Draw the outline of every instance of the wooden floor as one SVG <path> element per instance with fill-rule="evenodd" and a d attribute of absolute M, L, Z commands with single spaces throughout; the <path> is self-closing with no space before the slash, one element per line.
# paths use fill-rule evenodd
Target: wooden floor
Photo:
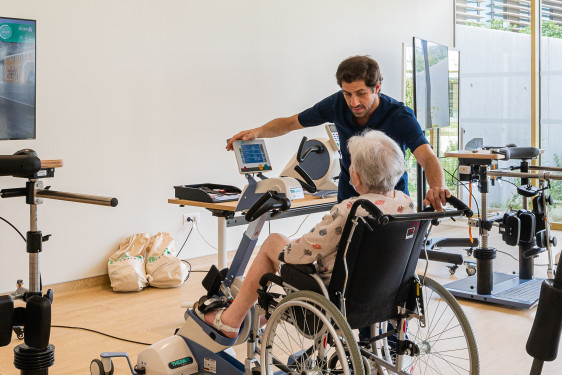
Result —
<path fill-rule="evenodd" d="M 193 272 L 185 284 L 175 289 L 159 289 L 149 288 L 138 293 L 114 293 L 105 281 L 92 286 L 82 282 L 82 288 L 55 287 L 52 324 L 59 325 L 84 327 L 128 339 L 148 343 L 152 343 L 172 334 L 183 321 L 183 309 L 179 307 L 181 303 L 198 299 L 204 293 L 201 283 L 204 273 Z M 460 301 L 472 324 L 477 337 L 480 352 L 481 375 L 528 374 L 533 360 L 525 352 L 525 344 L 537 309 L 524 310 L 495 306 L 469 301 Z M 136 363 L 136 356 L 146 346 L 121 341 L 86 331 L 52 327 L 50 343 L 56 346 L 54 366 L 50 369 L 50 374 L 89 374 L 90 361 L 104 351 L 124 351 L 129 353 L 132 361 Z M 447 267 L 442 263 L 431 262 L 428 275 L 443 283 L 467 277 L 465 271 L 459 267 L 455 275 L 450 275 Z M 0 349 L 0 375 L 20 374 L 13 366 L 13 347 L 21 343 L 14 337 L 10 345 Z M 436 236 L 464 236 L 467 230 L 456 225 L 442 224 L 433 231 Z M 499 253 L 494 265 L 496 270 L 503 272 L 517 271 L 517 262 L 505 255 Z M 559 350 L 558 360 L 544 364 L 543 374 L 562 374 L 562 350 Z M 204 257 L 192 261 L 194 270 L 207 270 L 216 257 Z M 115 360 L 116 375 L 129 373 L 125 360 Z M 517 249 L 492 241 L 492 246 L 516 255 Z M 536 277 L 546 277 L 546 267 L 536 267 Z M 240 359 L 245 353 L 245 346 L 235 348 Z M 536 263 L 546 263 L 545 257 L 541 256 Z M 424 262 L 420 262 L 419 270 L 423 269 Z"/>

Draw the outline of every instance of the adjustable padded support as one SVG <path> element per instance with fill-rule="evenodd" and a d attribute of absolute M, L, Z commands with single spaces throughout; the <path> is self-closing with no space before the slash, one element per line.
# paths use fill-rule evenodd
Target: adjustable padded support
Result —
<path fill-rule="evenodd" d="M 545 280 L 541 287 L 540 299 L 535 318 L 526 346 L 527 353 L 535 358 L 533 365 L 538 364 L 542 368 L 542 361 L 552 361 L 556 359 L 562 332 L 562 272 L 557 272 L 554 279 Z M 562 257 L 559 261 L 557 270 L 560 270 L 562 265 Z"/>
<path fill-rule="evenodd" d="M 5 296 L 0 296 L 0 347 L 6 346 L 11 342 L 12 332 L 12 325 L 14 313 L 14 303 L 11 297 L 7 295 L 3 295 Z"/>

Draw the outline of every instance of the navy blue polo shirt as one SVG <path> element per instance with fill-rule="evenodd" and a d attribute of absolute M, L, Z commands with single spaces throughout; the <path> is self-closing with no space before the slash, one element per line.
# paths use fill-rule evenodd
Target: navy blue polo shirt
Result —
<path fill-rule="evenodd" d="M 298 115 L 299 123 L 305 127 L 317 126 L 327 122 L 334 123 L 338 131 L 340 140 L 342 159 L 341 158 L 342 169 L 339 180 L 338 197 L 339 201 L 358 195 L 349 182 L 350 155 L 347 146 L 347 142 L 352 136 L 361 134 L 367 128 L 382 131 L 396 142 L 405 154 L 407 148 L 413 151 L 420 146 L 429 143 L 425 137 L 422 130 L 411 109 L 391 97 L 379 93 L 380 100 L 378 106 L 365 125 L 359 126 L 354 121 L 354 117 L 346 102 L 342 90 L 324 99 Z M 406 171 L 394 188 L 409 195 L 408 186 L 408 176 Z"/>

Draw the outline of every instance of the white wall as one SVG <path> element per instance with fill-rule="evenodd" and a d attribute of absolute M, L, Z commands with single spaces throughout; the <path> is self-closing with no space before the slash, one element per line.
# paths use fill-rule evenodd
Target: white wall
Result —
<path fill-rule="evenodd" d="M 111 208 L 48 200 L 39 208 L 39 229 L 54 236 L 44 246 L 41 263 L 44 285 L 107 273 L 106 260 L 125 236 L 140 231 L 170 231 L 181 245 L 189 228 L 180 226 L 183 212 L 202 212 L 201 232 L 212 242 L 216 244 L 216 219 L 204 210 L 180 207 L 166 203 L 174 194 L 173 185 L 212 182 L 243 186 L 245 180 L 236 172 L 234 156 L 224 150 L 225 139 L 240 130 L 260 125 L 275 117 L 295 114 L 338 89 L 334 77 L 337 64 L 346 57 L 357 54 L 369 54 L 379 61 L 384 75 L 383 92 L 400 99 L 402 47 L 413 35 L 444 44 L 449 44 L 451 13 L 450 0 L 412 0 L 392 1 L 353 0 L 341 1 L 309 0 L 266 1 L 260 0 L 228 1 L 211 0 L 115 1 L 31 0 L 23 2 L 0 0 L 0 16 L 37 19 L 37 140 L 0 142 L 0 154 L 9 154 L 26 147 L 35 149 L 42 159 L 62 158 L 65 166 L 57 170 L 55 178 L 44 181 L 55 190 L 119 197 L 119 207 Z M 27 256 L 24 243 L 11 228 L 0 222 L 1 247 L 0 292 L 14 290 L 16 278 L 27 278 Z M 322 128 L 299 132 L 267 142 L 274 165 L 279 171 L 295 151 L 302 136 L 323 136 Z M 0 200 L 0 214 L 25 232 L 29 227 L 28 208 L 21 197 Z M 182 254 L 189 258 L 213 252 L 194 232 Z M 272 230 L 290 233 L 297 229 L 300 218 L 272 223 Z M 26 180 L 0 176 L 0 188 L 22 186 Z M 229 248 L 236 249 L 240 229 L 229 231 Z M 302 230 L 308 230 L 314 218 Z"/>

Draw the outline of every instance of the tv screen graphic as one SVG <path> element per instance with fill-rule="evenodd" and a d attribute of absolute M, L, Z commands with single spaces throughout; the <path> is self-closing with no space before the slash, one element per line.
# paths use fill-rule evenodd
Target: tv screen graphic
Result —
<path fill-rule="evenodd" d="M 36 92 L 36 21 L 23 19 L 5 18 L 0 17 L 0 140 L 21 139 L 36 139 L 36 110 L 35 106 Z"/>
<path fill-rule="evenodd" d="M 448 47 L 417 38 L 413 38 L 414 49 L 414 110 L 417 119 L 423 129 L 427 129 L 447 127 L 450 125 L 449 78 L 449 70 Z"/>

